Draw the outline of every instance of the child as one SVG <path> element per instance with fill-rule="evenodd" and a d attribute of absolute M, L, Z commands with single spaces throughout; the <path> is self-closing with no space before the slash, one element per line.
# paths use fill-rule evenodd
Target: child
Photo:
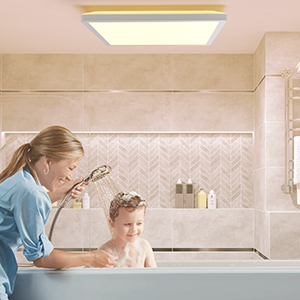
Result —
<path fill-rule="evenodd" d="M 146 201 L 141 198 L 141 196 L 134 192 L 126 193 L 120 191 L 110 203 L 110 216 L 109 223 L 114 232 L 113 238 L 98 248 L 99 250 L 103 250 L 113 255 L 118 257 L 117 263 L 115 267 L 134 267 L 138 268 L 149 267 L 157 267 L 152 249 L 148 241 L 140 237 L 144 228 L 144 220 L 146 205 L 147 207 Z"/>

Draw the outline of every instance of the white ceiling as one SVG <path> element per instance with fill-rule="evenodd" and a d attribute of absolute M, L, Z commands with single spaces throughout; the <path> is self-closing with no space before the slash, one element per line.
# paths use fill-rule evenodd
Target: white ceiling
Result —
<path fill-rule="evenodd" d="M 300 0 L 197 0 L 93 0 L 0 0 L 0 53 L 254 53 L 265 32 L 300 32 Z M 226 5 L 227 22 L 211 46 L 172 46 L 138 47 L 115 47 L 107 46 L 81 23 L 82 6 L 93 5 L 168 5 Z"/>

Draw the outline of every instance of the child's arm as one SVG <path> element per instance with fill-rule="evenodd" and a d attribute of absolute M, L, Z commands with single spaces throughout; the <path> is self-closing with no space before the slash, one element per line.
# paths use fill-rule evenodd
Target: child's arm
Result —
<path fill-rule="evenodd" d="M 144 262 L 144 267 L 156 268 L 157 266 L 155 259 L 155 257 L 151 246 L 149 242 L 145 240 L 146 253 L 145 264 Z"/>

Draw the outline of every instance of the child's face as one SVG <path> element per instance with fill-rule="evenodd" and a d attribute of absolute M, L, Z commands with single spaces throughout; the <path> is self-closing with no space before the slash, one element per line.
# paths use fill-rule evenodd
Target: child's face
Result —
<path fill-rule="evenodd" d="M 143 207 L 133 210 L 135 211 L 130 211 L 126 210 L 123 206 L 119 210 L 119 214 L 111 224 L 114 229 L 115 235 L 115 237 L 121 238 L 122 240 L 126 242 L 133 243 L 142 233 L 144 228 L 144 224 L 145 208 Z"/>

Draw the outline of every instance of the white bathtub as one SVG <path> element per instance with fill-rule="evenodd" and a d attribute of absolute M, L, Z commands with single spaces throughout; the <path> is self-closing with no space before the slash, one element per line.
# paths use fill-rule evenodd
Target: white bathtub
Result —
<path fill-rule="evenodd" d="M 293 300 L 300 300 L 300 261 L 275 261 L 254 260 L 250 261 L 158 261 L 158 269 L 92 269 L 78 268 L 63 270 L 39 269 L 32 267 L 19 269 L 17 276 L 14 293 L 9 300 L 75 300 L 79 299 L 98 300 L 116 300 L 120 299 L 141 300 L 167 299 L 178 300 L 202 299 L 207 300 Z"/>

